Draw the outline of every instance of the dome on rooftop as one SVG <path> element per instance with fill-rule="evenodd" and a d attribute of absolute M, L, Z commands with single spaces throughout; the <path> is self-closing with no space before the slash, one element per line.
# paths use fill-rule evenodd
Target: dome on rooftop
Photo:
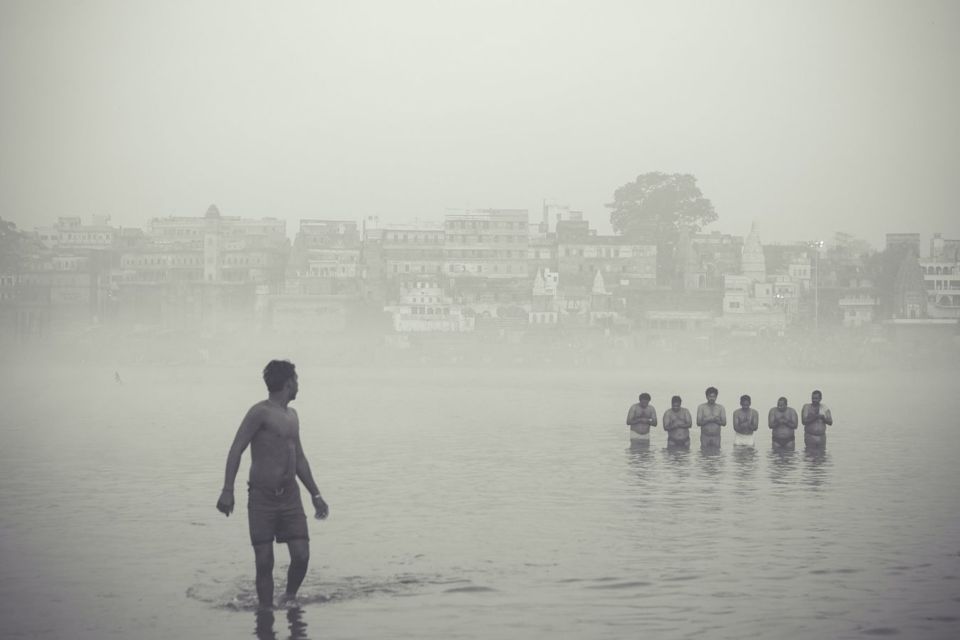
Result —
<path fill-rule="evenodd" d="M 215 204 L 211 204 L 206 211 L 205 218 L 220 218 L 220 213 L 218 208 Z"/>

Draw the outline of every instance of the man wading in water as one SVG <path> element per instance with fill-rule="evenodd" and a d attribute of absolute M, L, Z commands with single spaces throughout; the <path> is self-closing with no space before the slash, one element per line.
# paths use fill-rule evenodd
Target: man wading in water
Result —
<path fill-rule="evenodd" d="M 255 554 L 257 595 L 260 609 L 273 609 L 273 542 L 286 543 L 291 554 L 284 601 L 293 601 L 306 573 L 309 559 L 309 540 L 307 524 L 296 479 L 300 479 L 309 492 L 318 519 L 326 519 L 329 510 L 316 485 L 300 442 L 298 414 L 287 404 L 295 399 L 298 391 L 298 381 L 294 365 L 287 361 L 272 360 L 263 370 L 263 377 L 269 392 L 269 398 L 252 406 L 241 423 L 227 457 L 224 486 L 216 507 L 228 517 L 235 505 L 233 490 L 243 451 L 251 444 L 251 463 L 248 487 L 248 514 L 250 535 Z"/>

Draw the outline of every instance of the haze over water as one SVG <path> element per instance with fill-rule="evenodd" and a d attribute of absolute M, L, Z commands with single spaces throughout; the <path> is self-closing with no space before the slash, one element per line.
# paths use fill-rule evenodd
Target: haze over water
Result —
<path fill-rule="evenodd" d="M 312 560 L 302 592 L 304 608 L 261 621 L 260 637 L 299 638 L 621 638 L 642 633 L 657 638 L 832 637 L 954 638 L 960 628 L 960 523 L 955 490 L 960 484 L 954 410 L 955 377 L 946 371 L 844 375 L 801 371 L 581 369 L 463 367 L 325 368 L 301 360 L 299 410 L 304 446 L 332 514 L 326 522 L 310 521 Z M 123 385 L 113 382 L 114 367 L 96 364 L 4 365 L 0 402 L 7 412 L 0 438 L 0 614 L 5 638 L 246 638 L 255 632 L 253 569 L 243 498 L 229 520 L 214 510 L 227 449 L 243 412 L 264 395 L 257 361 L 240 366 L 140 364 L 122 367 Z M 667 452 L 662 429 L 647 449 L 631 449 L 623 417 L 639 391 L 648 390 L 660 415 L 675 392 L 693 409 L 710 383 L 720 388 L 720 400 L 731 411 L 740 393 L 749 392 L 762 418 L 756 450 L 734 450 L 729 426 L 719 453 Z M 771 453 L 764 415 L 780 394 L 798 408 L 816 386 L 836 418 L 825 454 Z M 277 583 L 281 586 L 287 552 L 278 547 Z M 236 488 L 242 489 L 250 458 L 245 457 Z"/>

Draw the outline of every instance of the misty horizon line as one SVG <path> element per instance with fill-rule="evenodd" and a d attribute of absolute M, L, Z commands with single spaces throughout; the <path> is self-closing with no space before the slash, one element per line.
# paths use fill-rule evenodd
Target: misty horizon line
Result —
<path fill-rule="evenodd" d="M 461 213 L 498 211 L 526 212 L 528 216 L 528 227 L 540 224 L 529 207 L 444 207 L 442 214 L 436 217 L 418 216 L 403 218 L 387 218 L 374 214 L 359 214 L 352 216 L 303 216 L 293 219 L 276 215 L 253 216 L 220 214 L 222 218 L 241 220 L 272 220 L 284 223 L 284 236 L 293 241 L 300 231 L 299 226 L 304 222 L 352 222 L 357 224 L 363 242 L 367 239 L 362 236 L 367 221 L 376 221 L 377 226 L 372 229 L 389 229 L 391 225 L 437 224 L 442 228 L 446 216 Z M 142 224 L 110 224 L 114 214 L 91 213 L 85 216 L 81 214 L 65 214 L 55 216 L 52 221 L 33 223 L 30 229 L 23 228 L 11 219 L 0 214 L 0 220 L 6 219 L 22 232 L 35 233 L 46 227 L 54 228 L 64 219 L 80 220 L 80 227 L 107 227 L 117 229 L 147 229 L 154 220 L 205 218 L 203 214 L 192 215 L 180 214 L 158 215 L 148 216 Z M 849 236 L 848 240 L 863 242 L 873 251 L 882 251 L 885 247 L 877 244 L 861 233 L 835 228 L 825 233 L 805 238 L 796 237 L 788 239 L 764 240 L 763 245 L 781 245 L 822 243 L 822 247 L 838 245 L 837 236 Z M 744 239 L 750 233 L 733 232 L 723 228 L 711 228 L 717 226 L 718 220 L 699 226 L 695 232 L 701 234 L 726 235 Z M 589 228 L 591 235 L 605 237 L 627 237 L 613 228 L 608 215 L 604 220 L 609 229 Z M 592 226 L 597 221 L 583 209 L 576 209 L 571 206 L 551 204 L 566 211 L 580 215 Z M 894 228 L 881 230 L 882 235 L 897 235 L 916 234 L 922 237 L 929 234 L 917 231 Z M 753 217 L 751 225 L 758 225 L 758 231 L 763 237 L 766 221 L 763 217 Z M 932 231 L 928 237 L 944 237 L 942 232 Z M 219 213 L 219 206 L 212 202 L 206 209 L 216 208 Z M 554 219 L 549 224 L 548 229 L 555 226 L 558 220 Z M 653 238 L 650 244 L 658 244 Z M 557 233 L 554 229 L 546 233 Z M 103 224 L 96 224 L 99 218 Z M 549 199 L 542 199 L 546 204 Z"/>

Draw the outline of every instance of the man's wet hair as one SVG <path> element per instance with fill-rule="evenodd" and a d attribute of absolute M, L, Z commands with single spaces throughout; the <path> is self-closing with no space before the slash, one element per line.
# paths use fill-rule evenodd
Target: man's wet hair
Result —
<path fill-rule="evenodd" d="M 814 390 L 811 395 L 819 395 L 822 397 L 823 393 L 819 390 Z"/>
<path fill-rule="evenodd" d="M 740 400 L 741 404 L 744 400 L 752 402 L 751 397 L 748 395 L 745 394 L 740 397 Z"/>
<path fill-rule="evenodd" d="M 783 402 L 788 402 L 788 399 L 786 397 L 780 396 L 782 397 L 778 398 L 778 403 L 781 400 L 785 401 Z"/>
<path fill-rule="evenodd" d="M 651 397 L 649 393 L 644 392 L 639 395 L 638 400 L 643 401 L 643 400 L 647 400 L 647 401 L 651 400 Z"/>
<path fill-rule="evenodd" d="M 718 396 L 718 389 L 716 388 L 711 386 L 706 389 L 705 394 L 708 395 L 713 394 L 717 394 Z"/>
<path fill-rule="evenodd" d="M 294 364 L 286 360 L 271 360 L 265 367 L 263 371 L 263 378 L 269 391 L 276 392 L 281 391 L 287 381 L 296 375 Z"/>
<path fill-rule="evenodd" d="M 674 395 L 671 399 L 671 405 L 674 403 L 682 403 L 682 398 L 678 395 Z"/>

